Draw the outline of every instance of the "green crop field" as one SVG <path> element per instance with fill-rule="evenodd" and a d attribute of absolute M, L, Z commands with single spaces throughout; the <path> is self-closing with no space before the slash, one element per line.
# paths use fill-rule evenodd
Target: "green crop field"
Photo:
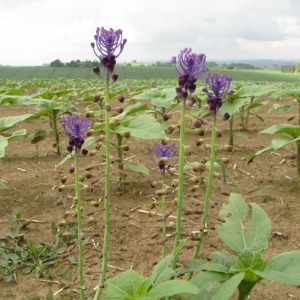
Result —
<path fill-rule="evenodd" d="M 39 78 L 46 78 L 50 79 L 61 78 L 72 78 L 95 79 L 96 77 L 91 68 L 80 68 L 60 67 L 38 66 L 33 67 L 0 67 L 0 79 L 17 80 Z M 226 73 L 234 79 L 232 80 L 245 81 L 258 81 L 281 82 L 300 82 L 300 74 L 282 73 L 278 70 L 274 71 L 264 70 L 229 70 L 222 68 L 209 69 L 212 72 Z M 137 67 L 117 65 L 114 72 L 119 75 L 119 80 L 126 79 L 139 79 L 143 80 L 154 79 L 175 79 L 179 77 L 174 68 L 170 67 L 139 66 Z"/>

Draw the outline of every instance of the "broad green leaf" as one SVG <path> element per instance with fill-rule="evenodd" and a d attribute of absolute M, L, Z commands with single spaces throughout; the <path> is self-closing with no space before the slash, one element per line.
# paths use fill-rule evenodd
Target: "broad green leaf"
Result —
<path fill-rule="evenodd" d="M 290 135 L 296 138 L 300 136 L 300 126 L 296 126 L 288 124 L 276 124 L 264 130 L 259 133 L 265 133 L 271 135 L 278 132 L 281 133 L 285 133 Z"/>
<path fill-rule="evenodd" d="M 105 300 L 116 299 L 123 300 L 128 299 L 128 300 L 132 299 L 136 299 L 136 291 L 137 287 L 141 285 L 145 280 L 145 278 L 137 273 L 136 271 L 132 270 L 127 270 L 123 272 L 112 278 L 107 280 L 107 288 L 105 292 L 104 291 L 103 299 Z"/>
<path fill-rule="evenodd" d="M 7 187 L 0 179 L 0 188 L 7 188 Z"/>
<path fill-rule="evenodd" d="M 267 279 L 271 281 L 276 281 L 282 284 L 300 285 L 300 251 L 292 251 L 277 255 L 269 259 L 265 263 L 265 267 L 263 271 L 254 271 L 257 275 Z"/>
<path fill-rule="evenodd" d="M 261 150 L 259 150 L 253 155 L 249 158 L 248 163 L 249 163 L 253 162 L 254 158 L 259 155 L 265 152 L 267 152 L 273 150 L 273 147 L 271 143 L 270 145 L 265 148 Z"/>
<path fill-rule="evenodd" d="M 238 287 L 244 277 L 244 273 L 242 272 L 231 277 L 229 280 L 225 281 L 214 295 L 212 298 L 212 300 L 225 300 L 230 298 Z"/>
<path fill-rule="evenodd" d="M 7 138 L 1 135 L 0 136 L 0 158 L 5 157 L 5 148 L 7 147 L 8 143 L 8 142 Z"/>
<path fill-rule="evenodd" d="M 294 141 L 293 140 L 290 136 L 279 136 L 281 137 L 274 138 L 271 143 L 274 150 L 277 150 Z"/>
<path fill-rule="evenodd" d="M 11 136 L 7 137 L 8 142 L 9 142 L 15 139 L 16 138 L 21 137 L 19 136 L 24 136 L 26 134 L 27 130 L 26 129 L 22 129 L 14 132 L 13 133 Z"/>
<path fill-rule="evenodd" d="M 245 103 L 245 99 L 243 98 L 237 98 L 237 99 L 226 101 L 223 103 L 220 109 L 221 114 L 225 114 L 226 112 L 232 115 L 240 109 Z"/>
<path fill-rule="evenodd" d="M 173 256 L 174 255 L 170 254 L 165 257 L 166 258 L 161 259 L 157 265 L 154 268 L 152 272 L 151 277 L 154 286 L 155 285 L 160 283 L 167 278 L 169 278 L 173 271 L 169 266 L 172 260 Z"/>
<path fill-rule="evenodd" d="M 225 251 L 221 251 L 216 251 L 211 254 L 212 258 L 212 262 L 224 265 L 225 266 L 229 269 L 236 261 L 236 257 Z"/>
<path fill-rule="evenodd" d="M 3 117 L 5 118 L 0 118 L 0 132 L 10 128 L 14 126 L 17 123 L 23 121 L 27 119 L 32 115 L 30 114 L 25 114 L 23 115 L 15 116 Z"/>
<path fill-rule="evenodd" d="M 223 206 L 218 216 L 225 221 L 222 225 L 216 226 L 216 230 L 221 240 L 229 247 L 238 253 L 246 249 L 254 251 L 262 251 L 266 249 L 268 244 L 268 237 L 271 231 L 271 223 L 267 215 L 263 209 L 256 204 L 252 203 L 252 218 L 247 224 L 247 228 L 245 228 L 246 224 L 242 224 L 245 222 L 249 209 L 243 198 L 238 194 L 231 194 L 229 198 L 229 203 Z"/>
<path fill-rule="evenodd" d="M 215 293 L 219 290 L 223 283 L 230 279 L 230 276 L 224 273 L 212 272 L 203 272 L 191 278 L 190 282 L 199 288 L 199 292 L 195 295 L 185 294 L 182 295 L 181 300 L 211 300 Z"/>
<path fill-rule="evenodd" d="M 118 126 L 115 130 L 115 132 L 120 133 L 123 131 L 130 131 L 131 135 L 134 137 L 144 139 L 155 139 L 164 138 L 166 135 L 164 130 L 161 124 L 157 122 L 157 121 L 154 117 L 149 115 L 143 114 L 132 118 L 127 127 L 122 126 Z"/>
<path fill-rule="evenodd" d="M 126 164 L 127 168 L 132 171 L 141 173 L 147 176 L 151 175 L 149 173 L 149 172 L 148 168 L 144 165 L 140 163 L 132 163 L 127 161 Z"/>
<path fill-rule="evenodd" d="M 178 293 L 184 293 L 195 294 L 199 292 L 199 288 L 192 284 L 191 282 L 183 280 L 168 280 L 170 281 L 163 282 L 157 285 L 150 289 L 148 295 L 152 297 L 155 297 L 155 299 L 159 299 L 162 297 L 167 296 L 171 296 Z"/>
<path fill-rule="evenodd" d="M 175 88 L 171 87 L 173 88 L 157 89 L 159 88 L 152 89 L 138 95 L 134 95 L 134 99 L 151 100 L 152 105 L 157 107 L 161 107 L 168 108 L 172 103 L 176 96 Z"/>
<path fill-rule="evenodd" d="M 178 269 L 176 275 L 178 275 L 190 272 L 206 271 L 219 272 L 227 272 L 228 268 L 227 266 L 221 263 L 209 262 L 208 262 L 205 260 L 196 260 L 194 261 L 189 263 L 185 266 Z"/>

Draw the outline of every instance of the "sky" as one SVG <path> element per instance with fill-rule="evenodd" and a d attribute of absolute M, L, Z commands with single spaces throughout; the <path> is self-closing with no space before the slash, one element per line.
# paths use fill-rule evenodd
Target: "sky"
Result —
<path fill-rule="evenodd" d="M 193 53 L 205 53 L 208 61 L 240 60 L 249 59 L 276 59 L 300 60 L 300 0 L 180 0 L 114 0 L 110 1 L 96 0 L 0 0 L 0 65 L 38 65 L 47 64 L 56 59 L 66 62 L 77 59 L 84 60 L 97 60 L 90 45 L 94 40 L 94 36 L 97 27 L 121 29 L 127 42 L 123 52 L 118 58 L 117 62 L 145 61 L 155 61 L 170 60 L 185 48 L 192 48 Z"/>

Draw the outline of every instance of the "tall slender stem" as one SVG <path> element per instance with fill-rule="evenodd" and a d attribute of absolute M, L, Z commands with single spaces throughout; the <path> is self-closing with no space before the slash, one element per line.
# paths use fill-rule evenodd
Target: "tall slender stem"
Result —
<path fill-rule="evenodd" d="M 107 270 L 108 254 L 109 239 L 110 227 L 110 215 L 109 211 L 110 189 L 110 118 L 108 109 L 105 109 L 105 130 L 106 128 L 105 143 L 106 149 L 105 153 L 106 157 L 105 172 L 105 180 L 104 203 L 104 219 L 105 221 L 104 238 L 102 254 L 102 270 L 100 278 L 98 287 L 95 295 L 94 300 L 99 300 L 105 281 L 106 274 Z M 106 86 L 105 103 L 107 107 L 110 99 L 109 94 L 109 74 L 107 71 Z"/>
<path fill-rule="evenodd" d="M 81 206 L 81 202 L 79 180 L 79 167 L 78 158 L 78 154 L 75 150 L 75 188 L 77 200 L 77 234 L 79 253 L 79 275 L 80 295 L 80 299 L 83 300 L 84 298 L 84 288 L 83 269 L 83 244 L 81 235 L 82 229 L 82 225 Z"/>
<path fill-rule="evenodd" d="M 174 252 L 178 247 L 180 242 L 181 236 L 182 210 L 183 198 L 183 194 L 184 172 L 184 150 L 185 118 L 185 101 L 182 101 L 181 117 L 180 122 L 180 129 L 179 150 L 179 168 L 178 189 L 177 210 L 176 228 L 176 232 L 174 246 Z M 174 269 L 176 268 L 176 264 L 177 258 L 175 255 L 172 264 L 172 268 Z"/>
<path fill-rule="evenodd" d="M 162 195 L 162 200 L 161 198 L 162 204 L 161 202 L 162 212 L 163 217 L 166 213 L 166 200 L 165 195 Z M 167 230 L 166 227 L 166 220 L 163 221 L 162 236 L 164 240 L 166 237 Z M 162 257 L 165 258 L 166 256 L 166 246 L 165 241 L 162 246 Z M 162 189 L 166 188 L 165 187 L 164 179 L 165 175 L 165 171 L 163 171 L 162 178 Z"/>
<path fill-rule="evenodd" d="M 193 259 L 194 260 L 197 258 L 200 250 L 207 220 L 209 208 L 209 203 L 211 196 L 213 185 L 213 175 L 215 159 L 216 134 L 216 114 L 212 114 L 212 129 L 211 146 L 210 161 L 209 170 L 208 181 L 205 198 L 203 213 L 201 220 L 201 229 L 199 232 L 199 239 L 194 250 Z"/>

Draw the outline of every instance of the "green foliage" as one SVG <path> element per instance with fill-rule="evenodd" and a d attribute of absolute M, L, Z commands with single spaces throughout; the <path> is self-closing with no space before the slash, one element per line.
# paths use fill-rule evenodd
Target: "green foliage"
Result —
<path fill-rule="evenodd" d="M 251 203 L 251 219 L 249 220 L 249 210 L 248 206 L 239 194 L 230 194 L 229 203 L 223 206 L 219 214 L 219 218 L 224 220 L 223 224 L 216 227 L 219 236 L 222 241 L 238 255 L 236 256 L 224 251 L 217 251 L 212 253 L 212 259 L 210 263 L 203 260 L 197 260 L 184 267 L 178 269 L 177 274 L 189 272 L 200 272 L 189 281 L 201 289 L 198 294 L 191 296 L 187 295 L 183 295 L 182 299 L 218 299 L 222 300 L 229 299 L 238 287 L 239 293 L 239 299 L 246 299 L 254 286 L 263 279 L 274 280 L 284 284 L 299 285 L 300 279 L 297 275 L 300 271 L 300 251 L 294 251 L 277 255 L 265 261 L 262 258 L 261 254 L 267 249 L 268 243 L 268 239 L 271 229 L 271 224 L 267 215 L 259 205 Z"/>
<path fill-rule="evenodd" d="M 103 295 L 103 299 L 135 300 L 154 300 L 180 293 L 188 293 L 189 295 L 197 293 L 199 290 L 196 286 L 189 282 L 184 280 L 168 280 L 174 272 L 169 266 L 172 260 L 172 255 L 170 254 L 159 262 L 154 268 L 150 277 L 143 277 L 133 270 L 127 270 L 112 278 L 107 281 L 107 288 Z"/>
<path fill-rule="evenodd" d="M 0 239 L 0 279 L 2 278 L 8 282 L 13 281 L 13 274 L 17 268 L 23 268 L 23 274 L 33 273 L 36 278 L 45 277 L 49 277 L 51 273 L 51 268 L 53 265 L 55 260 L 67 250 L 67 246 L 63 243 L 62 244 L 58 234 L 56 234 L 54 244 L 44 243 L 46 242 L 34 243 L 31 239 L 26 243 L 24 238 L 24 234 L 18 233 L 24 228 L 33 223 L 39 223 L 35 220 L 22 220 L 20 212 L 16 214 L 16 219 L 12 219 L 9 215 L 7 219 L 16 229 L 17 233 L 15 234 L 10 231 L 6 232 L 4 237 Z"/>
<path fill-rule="evenodd" d="M 249 158 L 248 163 L 251 163 L 254 159 L 256 157 L 266 152 L 282 149 L 284 149 L 287 145 L 291 144 L 296 143 L 297 147 L 297 151 L 295 155 L 297 162 L 297 172 L 299 177 L 300 175 L 300 126 L 296 126 L 287 124 L 276 124 L 260 132 L 263 133 L 271 135 L 278 133 L 284 133 L 285 135 L 277 137 L 276 137 L 272 140 L 270 145 L 265 148 L 258 151 L 253 155 Z"/>

